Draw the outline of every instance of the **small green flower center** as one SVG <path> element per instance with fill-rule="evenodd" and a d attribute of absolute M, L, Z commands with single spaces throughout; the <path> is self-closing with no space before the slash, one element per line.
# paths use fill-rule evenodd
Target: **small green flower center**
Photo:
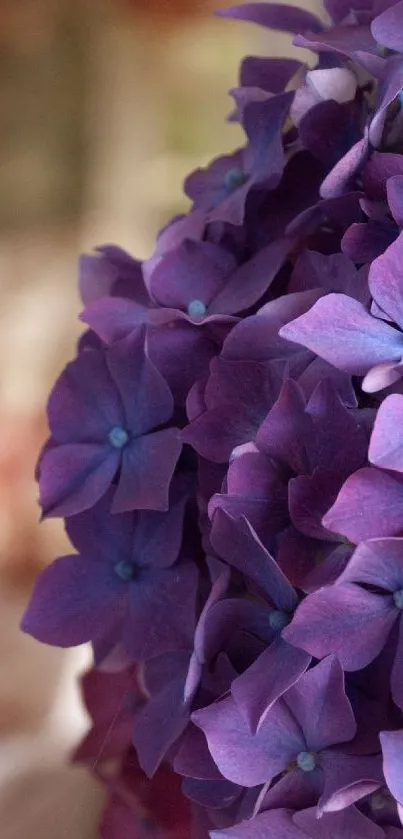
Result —
<path fill-rule="evenodd" d="M 271 628 L 275 631 L 280 631 L 288 625 L 290 620 L 290 616 L 285 611 L 277 610 L 273 610 L 269 616 L 269 624 Z"/>
<path fill-rule="evenodd" d="M 227 171 L 224 179 L 225 185 L 230 191 L 234 191 L 236 189 L 240 187 L 245 183 L 246 179 L 246 175 L 240 167 L 235 167 Z"/>
<path fill-rule="evenodd" d="M 110 431 L 108 436 L 109 442 L 113 448 L 120 449 L 124 447 L 127 443 L 129 439 L 129 436 L 127 432 L 123 427 L 119 426 L 114 426 Z"/>
<path fill-rule="evenodd" d="M 315 755 L 311 752 L 305 751 L 301 751 L 297 756 L 296 762 L 298 767 L 304 772 L 310 772 L 314 770 L 316 766 L 316 759 Z"/>
<path fill-rule="evenodd" d="M 206 315 L 207 309 L 206 305 L 200 300 L 197 299 L 192 301 L 188 305 L 187 310 L 188 316 L 194 319 L 198 319 L 202 318 Z"/>
<path fill-rule="evenodd" d="M 133 564 L 124 560 L 121 560 L 114 565 L 114 570 L 119 578 L 125 581 L 131 581 L 136 575 L 136 570 Z"/>

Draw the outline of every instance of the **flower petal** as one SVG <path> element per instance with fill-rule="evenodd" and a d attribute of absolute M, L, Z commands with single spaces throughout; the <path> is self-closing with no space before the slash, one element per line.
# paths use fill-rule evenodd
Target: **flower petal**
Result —
<path fill-rule="evenodd" d="M 290 643 L 299 646 L 317 658 L 332 654 L 336 655 L 346 671 L 359 670 L 371 662 L 382 649 L 397 616 L 391 598 L 370 593 L 351 583 L 327 587 L 311 593 L 299 606 L 290 625 L 283 630 L 282 637 Z"/>

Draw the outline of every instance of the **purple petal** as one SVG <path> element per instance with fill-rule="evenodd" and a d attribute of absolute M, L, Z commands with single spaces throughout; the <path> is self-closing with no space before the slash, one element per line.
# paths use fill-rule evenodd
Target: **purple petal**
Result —
<path fill-rule="evenodd" d="M 366 135 L 360 140 L 339 160 L 331 171 L 326 177 L 322 183 L 320 190 L 321 197 L 325 199 L 339 197 L 353 187 L 353 183 L 356 176 L 364 164 L 369 154 L 369 143 Z"/>
<path fill-rule="evenodd" d="M 140 573 L 138 585 L 135 580 L 129 586 L 129 605 L 124 634 L 125 647 L 133 661 L 140 661 L 165 653 L 182 649 L 188 649 L 189 642 L 195 623 L 195 607 L 198 579 L 198 572 L 195 564 L 183 561 L 168 569 L 146 569 Z"/>
<path fill-rule="evenodd" d="M 249 142 L 245 149 L 245 169 L 250 173 L 254 183 L 265 183 L 267 187 L 274 188 L 280 181 L 284 166 L 284 151 L 282 135 L 283 125 L 288 115 L 294 94 L 293 92 L 287 92 L 273 96 L 263 101 L 251 102 L 245 108 L 243 116 L 243 123 Z"/>
<path fill-rule="evenodd" d="M 362 174 L 362 178 L 365 192 L 371 199 L 378 201 L 385 201 L 387 197 L 387 183 L 388 179 L 394 176 L 403 174 L 403 162 L 401 156 L 397 154 L 374 151 L 366 164 Z"/>
<path fill-rule="evenodd" d="M 189 719 L 189 709 L 183 702 L 184 672 L 182 679 L 178 678 L 167 683 L 164 687 L 156 696 L 151 698 L 137 716 L 133 734 L 133 741 L 141 766 L 148 776 L 152 777 L 163 760 L 168 750 L 185 729 Z"/>
<path fill-rule="evenodd" d="M 91 561 L 78 555 L 72 555 L 59 558 L 42 572 L 37 581 L 29 604 L 22 619 L 21 628 L 43 643 L 64 647 L 76 646 L 97 638 L 106 632 L 111 624 L 115 622 L 120 599 L 124 593 L 125 586 L 108 566 Z"/>
<path fill-rule="evenodd" d="M 308 458 L 305 443 L 306 436 L 313 431 L 311 418 L 305 413 L 305 402 L 302 392 L 296 383 L 291 380 L 286 380 L 275 404 L 262 424 L 256 437 L 256 444 L 267 456 L 282 460 L 298 473 L 308 471 Z"/>
<path fill-rule="evenodd" d="M 195 300 L 202 301 L 209 311 L 223 311 L 218 308 L 210 309 L 210 304 L 220 292 L 226 280 L 236 267 L 235 259 L 230 252 L 210 242 L 200 242 L 189 240 L 185 240 L 180 247 L 164 256 L 154 271 L 150 283 L 151 293 L 160 305 L 175 308 L 186 310 L 189 304 Z"/>
<path fill-rule="evenodd" d="M 403 622 L 400 618 L 399 623 L 399 628 L 397 645 L 391 676 L 391 688 L 392 696 L 395 702 L 400 709 L 403 710 Z"/>
<path fill-rule="evenodd" d="M 375 365 L 383 361 L 400 360 L 403 354 L 403 336 L 387 324 L 371 316 L 360 303 L 344 295 L 338 294 L 329 294 L 318 301 L 310 311 L 280 329 L 280 335 L 288 340 L 300 343 L 340 369 L 352 374 L 363 375 Z"/>
<path fill-rule="evenodd" d="M 248 669 L 233 681 L 231 689 L 232 696 L 247 721 L 251 731 L 256 731 L 260 726 L 276 700 L 286 692 L 299 678 L 309 665 L 311 658 L 306 653 L 288 644 L 279 638 L 264 651 Z"/>
<path fill-rule="evenodd" d="M 216 14 L 222 17 L 238 20 L 250 22 L 275 30 L 297 33 L 307 30 L 314 32 L 319 32 L 323 30 L 323 25 L 319 18 L 307 11 L 293 6 L 273 3 L 246 3 L 239 6 L 234 6 L 223 9 L 217 11 Z"/>
<path fill-rule="evenodd" d="M 342 239 L 341 246 L 344 253 L 353 260 L 360 263 L 371 263 L 385 251 L 393 241 L 396 235 L 396 231 L 394 225 L 388 221 L 385 222 L 368 220 L 366 223 L 355 223 L 348 228 Z"/>
<path fill-rule="evenodd" d="M 368 24 L 361 25 L 345 25 L 335 26 L 322 32 L 313 37 L 309 33 L 305 36 L 301 35 L 297 35 L 293 42 L 295 46 L 305 47 L 317 52 L 335 52 L 345 56 L 349 56 L 356 60 L 360 58 L 360 53 L 371 53 L 370 58 L 373 58 L 372 53 L 377 53 L 377 45 L 372 35 Z"/>
<path fill-rule="evenodd" d="M 403 749 L 403 730 L 400 731 L 386 731 L 380 733 L 380 738 L 383 755 L 383 769 L 387 784 L 392 794 L 397 801 L 403 803 L 403 775 L 402 771 Z"/>
<path fill-rule="evenodd" d="M 383 539 L 374 539 L 361 543 L 354 552 L 347 567 L 339 578 L 337 583 L 356 582 L 372 586 L 393 592 L 403 587 L 403 538 L 385 538 Z"/>
<path fill-rule="evenodd" d="M 267 784 L 262 789 L 255 809 L 272 811 L 272 810 L 282 806 L 286 803 L 289 810 L 299 810 L 316 804 L 323 788 L 323 773 L 319 766 L 308 774 L 298 769 L 294 769 L 283 776 L 267 789 Z"/>
<path fill-rule="evenodd" d="M 212 530 L 210 536 L 211 543 L 215 551 L 232 566 L 251 579 L 269 596 L 278 609 L 290 612 L 295 608 L 298 598 L 293 588 L 275 561 L 266 549 L 249 523 L 246 518 L 234 519 L 223 510 L 217 509 L 214 515 Z"/>
<path fill-rule="evenodd" d="M 288 83 L 303 65 L 298 61 L 294 59 L 247 56 L 241 63 L 240 74 L 240 87 L 253 87 L 276 94 L 283 92 Z"/>
<path fill-rule="evenodd" d="M 150 322 L 152 311 L 147 307 L 140 306 L 134 301 L 126 299 L 108 297 L 99 299 L 88 306 L 80 315 L 80 319 L 91 327 L 100 338 L 107 344 L 112 344 L 126 337 L 136 328 Z"/>
<path fill-rule="evenodd" d="M 343 810 L 376 790 L 383 784 L 383 780 L 381 763 L 378 757 L 340 754 L 330 750 L 322 753 L 320 762 L 324 772 L 325 783 L 323 793 L 318 803 L 317 814 L 320 818 L 323 813 Z"/>
<path fill-rule="evenodd" d="M 307 835 L 313 839 L 349 839 L 384 839 L 384 833 L 381 827 L 375 824 L 353 806 L 336 813 L 325 813 L 318 819 L 317 807 L 293 814 L 293 820 Z"/>
<path fill-rule="evenodd" d="M 251 259 L 246 262 L 235 271 L 225 285 L 220 289 L 209 307 L 209 314 L 218 313 L 235 314 L 248 309 L 258 301 L 268 289 L 282 265 L 285 261 L 291 246 L 290 240 L 282 239 L 270 244 L 261 250 Z"/>
<path fill-rule="evenodd" d="M 387 200 L 393 216 L 399 227 L 403 227 L 403 175 L 395 175 L 387 180 Z"/>
<path fill-rule="evenodd" d="M 371 28 L 372 33 L 377 42 L 382 46 L 399 52 L 403 52 L 403 2 L 401 1 L 395 4 L 385 10 L 372 21 Z"/>
<path fill-rule="evenodd" d="M 119 452 L 106 445 L 84 444 L 58 446 L 47 451 L 42 458 L 40 466 L 40 501 L 44 516 L 71 516 L 91 507 L 102 497 L 109 487 L 118 469 L 120 458 Z"/>
<path fill-rule="evenodd" d="M 403 286 L 400 268 L 403 255 L 403 232 L 387 249 L 387 250 L 372 263 L 369 274 L 369 285 L 371 293 L 374 299 L 384 312 L 403 329 L 403 304 L 402 300 Z"/>
<path fill-rule="evenodd" d="M 285 640 L 304 649 L 312 655 L 318 658 L 331 654 L 336 654 L 345 670 L 352 671 L 363 668 L 373 660 L 383 648 L 396 618 L 396 613 L 391 598 L 370 593 L 351 583 L 330 586 L 311 593 L 299 606 L 290 625 L 283 630 L 282 635 Z"/>
<path fill-rule="evenodd" d="M 68 537 L 78 552 L 85 556 L 96 558 L 98 562 L 113 564 L 116 554 L 120 557 L 130 556 L 130 552 L 133 539 L 133 534 L 138 524 L 138 515 L 131 513 L 127 513 L 117 516 L 111 514 L 111 505 L 115 488 L 111 487 L 94 506 L 76 515 L 67 518 L 65 524 Z"/>
<path fill-rule="evenodd" d="M 68 364 L 56 383 L 50 395 L 48 403 L 48 416 L 51 433 L 59 443 L 96 443 L 107 442 L 109 430 L 114 426 L 124 425 L 124 416 L 123 405 L 107 367 L 105 352 L 96 350 L 82 352 L 72 363 Z"/>
<path fill-rule="evenodd" d="M 227 476 L 227 494 L 214 494 L 210 501 L 208 510 L 210 519 L 217 508 L 221 508 L 234 518 L 238 518 L 244 515 L 264 543 L 267 538 L 279 532 L 289 523 L 287 503 L 287 487 L 283 476 L 278 468 L 268 457 L 258 452 L 247 452 L 234 460 L 230 465 Z"/>
<path fill-rule="evenodd" d="M 398 535 L 403 529 L 403 484 L 401 480 L 375 468 L 362 468 L 348 478 L 340 491 L 332 508 L 327 512 L 322 521 L 323 525 L 332 532 L 341 534 L 354 544 L 369 539 L 386 536 Z"/>
<path fill-rule="evenodd" d="M 288 692 L 283 699 L 300 724 L 309 750 L 316 752 L 331 745 L 350 740 L 354 737 L 357 727 L 352 709 L 344 688 L 344 675 L 340 663 L 335 656 L 329 656 L 313 668 L 303 674 L 299 680 Z"/>
<path fill-rule="evenodd" d="M 173 428 L 160 431 L 133 440 L 123 449 L 121 473 L 115 494 L 112 511 L 118 513 L 134 509 L 167 511 L 169 506 L 169 487 L 182 446 L 178 430 Z"/>
<path fill-rule="evenodd" d="M 306 747 L 299 728 L 293 716 L 281 701 L 276 704 L 255 735 L 250 733 L 247 724 L 232 698 L 228 698 L 193 713 L 192 719 L 205 733 L 213 759 L 224 776 L 235 783 L 248 787 L 252 787 L 269 781 L 287 767 L 289 760 Z"/>
<path fill-rule="evenodd" d="M 252 820 L 248 819 L 235 826 L 222 830 L 216 830 L 210 831 L 211 839 L 244 839 L 268 839 L 268 837 L 272 837 L 276 839 L 306 839 L 306 833 L 293 823 L 290 811 L 285 809 L 278 809 L 260 813 Z"/>
<path fill-rule="evenodd" d="M 208 748 L 206 739 L 201 730 L 190 722 L 181 740 L 180 745 L 175 755 L 173 765 L 176 772 L 182 775 L 193 778 L 203 780 L 222 780 L 222 776 L 217 767 L 213 761 Z"/>
<path fill-rule="evenodd" d="M 232 783 L 223 779 L 211 781 L 186 778 L 182 784 L 182 792 L 184 796 L 207 810 L 219 810 L 226 809 L 238 798 L 241 791 L 239 787 Z"/>
<path fill-rule="evenodd" d="M 138 437 L 154 427 L 167 421 L 171 417 L 173 410 L 173 398 L 169 387 L 159 372 L 146 356 L 144 345 L 145 337 L 144 327 L 133 331 L 129 336 L 110 347 L 107 356 L 107 362 L 109 370 L 121 395 L 125 410 L 126 426 L 133 436 Z"/>

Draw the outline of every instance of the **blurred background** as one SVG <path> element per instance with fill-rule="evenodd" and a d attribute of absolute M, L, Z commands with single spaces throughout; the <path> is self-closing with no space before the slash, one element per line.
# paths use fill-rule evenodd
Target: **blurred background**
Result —
<path fill-rule="evenodd" d="M 48 522 L 40 526 L 33 473 L 37 453 L 46 436 L 44 407 L 49 387 L 72 354 L 80 330 L 77 319 L 80 305 L 76 289 L 77 255 L 107 241 L 117 243 L 139 258 L 151 253 L 156 232 L 171 215 L 188 207 L 180 187 L 185 173 L 243 142 L 241 129 L 224 121 L 232 106 L 226 91 L 236 84 L 239 62 L 245 54 L 283 55 L 292 52 L 289 38 L 212 17 L 213 9 L 231 4 L 212 0 L 0 0 L 0 621 L 0 839 L 94 839 L 103 794 L 85 772 L 67 765 L 67 756 L 88 725 L 76 685 L 78 674 L 88 666 L 88 650 L 65 652 L 43 647 L 20 633 L 17 626 L 36 574 L 67 547 L 60 523 Z"/>

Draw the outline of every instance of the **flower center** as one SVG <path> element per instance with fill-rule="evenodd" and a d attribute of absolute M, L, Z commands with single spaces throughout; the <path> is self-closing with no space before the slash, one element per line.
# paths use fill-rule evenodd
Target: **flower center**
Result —
<path fill-rule="evenodd" d="M 226 172 L 224 180 L 225 186 L 231 191 L 233 191 L 241 186 L 245 183 L 246 179 L 246 175 L 240 167 L 235 167 Z"/>
<path fill-rule="evenodd" d="M 195 319 L 202 318 L 206 315 L 207 309 L 204 303 L 200 300 L 195 300 L 191 301 L 188 305 L 187 310 L 188 316 Z"/>
<path fill-rule="evenodd" d="M 315 755 L 311 752 L 305 751 L 301 751 L 297 756 L 296 762 L 298 767 L 305 772 L 310 772 L 314 770 L 316 765 L 316 759 Z"/>
<path fill-rule="evenodd" d="M 286 626 L 287 626 L 290 620 L 290 616 L 286 612 L 278 610 L 273 610 L 269 616 L 269 624 L 271 628 L 276 631 L 280 631 Z"/>
<path fill-rule="evenodd" d="M 131 563 L 124 560 L 121 560 L 114 565 L 114 570 L 119 578 L 125 581 L 131 581 L 136 575 L 136 569 Z"/>
<path fill-rule="evenodd" d="M 127 432 L 123 427 L 119 426 L 114 426 L 110 431 L 108 437 L 110 443 L 113 448 L 120 449 L 124 447 L 129 440 L 129 436 Z"/>
<path fill-rule="evenodd" d="M 394 592 L 393 597 L 395 604 L 398 609 L 403 610 L 403 589 L 401 589 Z"/>

